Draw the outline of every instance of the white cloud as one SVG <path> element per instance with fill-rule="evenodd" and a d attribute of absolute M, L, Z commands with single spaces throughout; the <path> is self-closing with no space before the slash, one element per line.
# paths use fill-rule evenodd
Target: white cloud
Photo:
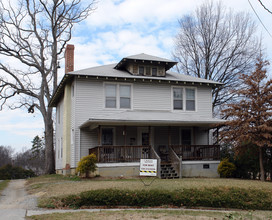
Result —
<path fill-rule="evenodd" d="M 171 53 L 173 49 L 173 38 L 178 30 L 178 19 L 184 15 L 194 11 L 196 6 L 208 0 L 140 0 L 102 0 L 98 2 L 97 9 L 85 22 L 75 26 L 73 38 L 68 42 L 75 45 L 75 70 L 111 63 L 118 62 L 122 57 L 141 53 L 146 53 L 171 59 Z M 22 146 L 27 146 L 36 134 L 42 135 L 43 131 L 43 123 L 41 118 L 38 114 L 34 117 L 26 112 L 18 110 L 19 111 L 0 111 L 0 118 L 1 123 L 0 130 L 0 139 L 5 145 Z M 259 26 L 259 31 L 263 33 L 264 40 L 264 44 L 272 60 L 272 48 L 271 39 L 261 25 L 252 10 L 247 0 L 230 0 L 221 2 L 236 11 L 248 11 Z M 272 15 L 265 11 L 257 1 L 250 1 L 268 29 L 272 33 L 271 19 Z M 268 8 L 272 9 L 272 5 L 271 0 L 263 0 L 263 2 Z M 64 60 L 61 60 L 61 68 L 59 72 L 62 77 L 64 70 Z M 11 61 L 6 59 L 5 62 Z"/>
<path fill-rule="evenodd" d="M 193 8 L 193 4 L 189 1 L 171 0 L 167 1 L 163 0 L 128 0 L 120 2 L 120 1 L 105 0 L 99 2 L 97 6 L 97 10 L 88 18 L 88 23 L 90 27 L 103 27 L 107 26 L 116 27 L 126 24 L 141 25 L 141 27 L 148 26 L 149 29 L 153 26 L 159 26 L 161 22 L 166 22 L 170 20 L 175 19 L 179 16 Z M 151 22 L 152 26 L 150 26 Z"/>

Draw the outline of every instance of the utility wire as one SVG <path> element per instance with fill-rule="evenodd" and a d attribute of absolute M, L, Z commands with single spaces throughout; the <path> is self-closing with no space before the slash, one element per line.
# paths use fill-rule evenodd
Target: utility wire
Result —
<path fill-rule="evenodd" d="M 251 3 L 250 0 L 248 0 L 249 3 L 252 9 L 260 22 L 271 38 L 272 38 L 272 35 L 271 34 L 265 26 L 258 15 Z"/>
<path fill-rule="evenodd" d="M 262 2 L 261 0 L 258 0 L 261 5 L 262 5 L 265 10 L 272 14 L 272 11 L 271 11 L 267 8 L 266 7 Z"/>

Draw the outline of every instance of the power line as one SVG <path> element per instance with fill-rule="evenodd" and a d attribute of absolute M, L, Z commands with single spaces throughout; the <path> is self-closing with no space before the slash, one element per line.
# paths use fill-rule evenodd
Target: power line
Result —
<path fill-rule="evenodd" d="M 265 10 L 272 14 L 272 12 L 267 8 L 266 7 L 262 2 L 261 0 L 258 0 Z"/>
<path fill-rule="evenodd" d="M 258 15 L 251 3 L 250 0 L 248 0 L 249 3 L 252 9 L 260 22 L 271 38 L 272 38 L 272 35 L 271 34 L 265 26 Z"/>

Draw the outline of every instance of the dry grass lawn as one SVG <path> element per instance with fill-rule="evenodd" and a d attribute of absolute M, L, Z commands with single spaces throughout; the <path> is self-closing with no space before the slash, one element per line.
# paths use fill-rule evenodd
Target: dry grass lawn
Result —
<path fill-rule="evenodd" d="M 115 188 L 118 189 L 134 189 L 132 190 L 150 189 L 173 190 L 185 188 L 222 187 L 236 187 L 250 189 L 248 188 L 263 190 L 272 192 L 272 182 L 264 182 L 248 180 L 230 179 L 223 179 L 215 178 L 217 179 L 203 178 L 188 178 L 169 180 L 156 179 L 151 186 L 144 186 L 140 179 L 111 179 L 95 178 L 87 180 L 77 181 L 73 181 L 69 178 L 58 175 L 51 175 L 49 176 L 45 176 L 33 178 L 29 179 L 27 183 L 28 187 L 29 193 L 36 194 L 45 197 L 59 196 L 62 195 L 77 194 L 84 191 L 99 189 Z M 151 179 L 144 179 L 144 182 L 148 183 L 151 182 Z"/>

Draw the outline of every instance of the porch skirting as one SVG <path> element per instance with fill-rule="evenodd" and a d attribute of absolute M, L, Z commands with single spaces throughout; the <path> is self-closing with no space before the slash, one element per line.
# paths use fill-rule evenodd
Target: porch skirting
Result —
<path fill-rule="evenodd" d="M 207 160 L 209 161 L 182 161 L 182 177 L 201 177 L 218 178 L 220 177 L 218 173 L 217 174 L 217 169 L 220 162 L 219 160 L 217 161 L 211 161 Z"/>
<path fill-rule="evenodd" d="M 123 162 L 124 163 L 97 163 L 97 168 L 96 172 L 91 174 L 91 176 L 93 176 L 98 175 L 102 177 L 138 177 L 139 175 L 140 162 L 131 162 L 127 163 Z M 218 173 L 217 172 L 217 168 L 220 162 L 219 160 L 217 161 L 204 161 L 200 160 L 202 161 L 182 161 L 182 177 L 199 177 L 218 178 L 220 177 Z M 73 168 L 68 172 L 61 169 L 56 170 L 56 173 L 66 175 L 70 174 L 75 175 L 75 168 Z"/>
<path fill-rule="evenodd" d="M 139 172 L 140 164 L 139 162 L 133 162 L 131 163 L 97 163 L 97 169 L 96 174 L 101 176 L 104 177 L 134 177 L 139 176 Z"/>

